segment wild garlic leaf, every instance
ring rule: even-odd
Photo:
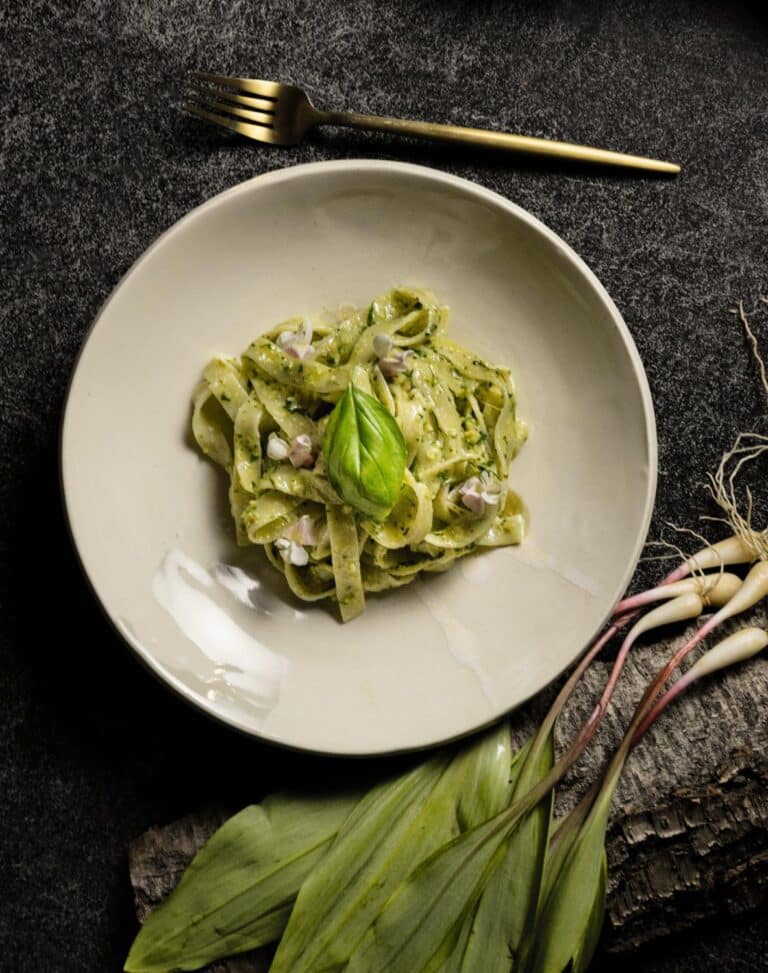
[[[384,520],[401,492],[406,467],[407,449],[403,435],[395,419],[378,400],[350,383],[346,391],[333,410],[327,425],[323,443],[323,450],[328,478],[341,499],[356,510],[377,520]]]
[[[124,967],[130,973],[165,973],[169,970],[195,970],[221,957],[250,950],[280,938],[300,885],[324,855],[338,829],[359,799],[359,795],[312,797],[272,795],[258,805],[249,806],[223,824],[196,855],[169,898],[150,914],[133,943]]]
[[[551,837],[544,868],[541,895],[541,905],[548,898],[556,879],[588,816],[595,794],[588,792],[582,800],[564,820],[553,823]]]
[[[506,845],[520,824],[535,807],[536,794],[527,793],[494,818],[466,832],[439,848],[423,861],[391,897],[355,952],[345,973],[435,973],[448,958],[447,947],[459,941],[461,928],[503,857]],[[547,747],[548,726],[545,732],[536,738],[527,756],[527,761]]]
[[[464,973],[481,970],[485,973],[508,973],[522,968],[521,953],[532,932],[538,908],[543,868],[549,840],[553,795],[551,790],[518,826],[507,844],[503,858],[486,885],[474,914],[471,931],[459,970]],[[516,778],[512,801],[520,798],[546,777],[554,762],[554,739],[551,730],[543,747],[523,761]]]
[[[470,936],[475,928],[476,915],[484,896],[471,909],[453,936],[447,938],[440,950],[426,967],[427,973],[460,973],[467,968],[465,962]],[[530,740],[522,749],[514,754],[510,763],[507,803],[510,801],[530,747]],[[509,959],[503,973],[509,973]],[[486,973],[484,966],[478,967]]]
[[[430,967],[436,957],[444,955],[443,948],[448,938],[457,936],[457,931],[478,898],[491,873],[500,860],[505,838],[509,832],[508,819],[497,818],[462,834],[447,844],[443,845],[419,866],[394,893],[354,954],[345,973],[421,973]]]
[[[369,923],[368,912],[377,913],[379,897],[385,902],[405,865],[401,856],[414,854],[416,843],[442,840],[441,829],[435,837],[431,831],[434,821],[424,820],[425,830],[413,840],[412,824],[427,803],[449,764],[447,755],[441,754],[418,765],[409,772],[375,787],[363,798],[350,816],[327,854],[303,885],[274,959],[271,973],[303,973],[343,965],[359,936]],[[432,812],[444,813],[443,809],[432,807]]]
[[[563,973],[579,963],[579,969],[585,969],[596,946],[602,922],[605,892],[605,836],[608,816],[618,774],[599,793],[586,820],[565,856],[559,871],[553,878],[551,887],[539,913],[529,967],[530,973]]]
[[[603,849],[601,870],[598,883],[584,936],[574,957],[572,973],[586,973],[596,950],[601,934],[604,919],[607,882],[607,860],[605,849]]]
[[[450,755],[439,756],[401,778],[377,789],[378,793],[360,802],[326,857],[303,886],[274,961],[271,973],[301,973],[342,968],[392,893],[420,861],[465,828],[501,811],[509,795],[510,742],[507,724],[502,724]]]
[[[490,819],[509,804],[517,774],[522,763],[521,755],[525,754],[527,748],[510,755],[511,743],[507,721],[478,738],[472,747],[462,747],[454,761],[459,772],[464,772],[463,796],[459,803],[459,818],[462,831],[476,826]],[[445,940],[426,968],[425,973],[459,973],[461,960],[472,927],[470,915]]]
[[[504,721],[495,727],[462,744],[451,762],[450,773],[453,777],[453,787],[457,800],[457,814],[459,830],[464,831],[481,824],[497,814],[508,805],[511,795],[511,770],[518,762],[519,754],[512,755],[508,721]]]
[[[478,904],[474,904],[463,920],[444,941],[441,946],[424,969],[422,973],[461,973],[461,967],[467,946]]]

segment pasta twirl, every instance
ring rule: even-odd
[[[517,418],[513,383],[508,369],[490,365],[446,336],[448,312],[429,291],[400,287],[373,301],[370,306],[313,325],[301,318],[286,321],[252,342],[239,359],[217,358],[210,362],[193,397],[192,433],[203,452],[225,469],[230,481],[229,497],[239,543],[263,546],[271,563],[284,574],[291,589],[301,600],[335,599],[345,622],[363,611],[365,591],[381,591],[410,583],[422,572],[444,571],[460,558],[483,548],[520,543],[525,530],[524,507],[507,482],[510,462],[526,438],[526,426]],[[350,384],[376,398],[397,423],[406,443],[407,465],[398,499],[380,522],[345,505],[328,480],[322,446],[330,414]]]

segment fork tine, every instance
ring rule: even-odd
[[[196,97],[198,94],[209,100],[215,98],[219,100],[241,105],[255,110],[266,115],[274,116],[275,103],[268,99],[242,95],[227,91],[220,91],[191,80],[188,85],[194,90]]]
[[[242,122],[210,112],[190,102],[182,104],[182,109],[204,120],[231,130],[237,133],[255,140],[265,142],[274,142],[274,133],[272,128],[259,124]]]
[[[195,71],[190,74],[194,79],[205,81],[225,87],[240,89],[271,100],[276,101],[279,96],[281,85],[274,82],[255,79],[223,76],[204,72]]]
[[[274,114],[239,107],[224,100],[218,100],[214,97],[201,94],[194,96],[194,101],[199,103],[200,107],[227,115],[233,115],[264,126],[268,128],[274,128]]]

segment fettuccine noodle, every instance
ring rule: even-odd
[[[364,609],[364,593],[399,587],[412,581],[422,572],[443,572],[462,557],[483,548],[521,543],[525,528],[523,504],[507,483],[509,464],[526,438],[526,427],[516,416],[514,389],[509,370],[486,363],[445,336],[449,312],[427,291],[401,287],[374,301],[367,309],[348,310],[313,326],[301,318],[284,322],[254,341],[239,359],[217,357],[210,362],[193,397],[192,433],[203,452],[226,470],[230,482],[229,497],[239,543],[260,545],[296,595],[305,601],[336,600],[345,621]],[[399,498],[385,520],[377,522],[344,504],[326,477],[322,445],[329,414],[350,383],[377,398],[395,418],[407,443],[408,463]]]

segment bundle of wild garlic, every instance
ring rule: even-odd
[[[150,915],[132,947],[124,968],[129,973],[159,973],[198,969],[216,959],[276,942],[272,973],[583,973],[592,958],[602,927],[606,884],[605,833],[613,794],[630,751],[667,706],[699,678],[757,655],[768,643],[768,633],[748,626],[719,641],[669,686],[669,680],[689,653],[725,622],[751,609],[768,594],[768,528],[758,532],[751,525],[752,498],[747,490],[747,513],[741,515],[734,482],[744,466],[768,450],[768,437],[742,433],[710,481],[710,491],[732,533],[688,558],[656,587],[619,603],[612,623],[587,652],[557,696],[535,736],[514,754],[506,722],[459,746],[435,754],[402,775],[379,784],[367,793],[316,797],[273,796],[228,820],[195,857],[171,897]],[[564,820],[552,821],[553,789],[586,748],[603,719],[629,651],[642,634],[667,625],[698,619],[701,624],[652,679],[603,775]],[[584,672],[603,647],[628,627],[602,694],[586,723],[557,761],[553,733],[557,719]],[[724,570],[733,565],[749,566],[744,577]]]
[[[749,627],[721,641],[663,693],[668,678],[692,648],[723,621],[752,607],[768,593],[768,564],[758,559],[743,581],[720,570],[711,575],[699,571],[705,564],[755,560],[755,551],[741,536],[703,550],[683,567],[688,576],[667,583],[673,596],[639,618],[624,639],[603,693],[587,723],[558,761],[554,760],[553,729],[558,716],[586,668],[629,616],[625,611],[587,653],[561,691],[532,741],[513,755],[506,722],[456,749],[440,752],[399,777],[385,781],[367,793],[307,798],[275,795],[231,818],[198,853],[170,898],[149,916],[126,961],[125,970],[135,973],[198,969],[215,959],[279,941],[271,969],[275,973],[346,971],[350,973],[493,973],[585,970],[596,946],[602,922],[605,885],[604,836],[611,800],[628,753],[667,704],[697,678],[751,656],[768,644],[767,634]],[[708,606],[717,608],[650,684],[603,779],[562,822],[552,823],[553,788],[591,740],[605,713],[628,650],[642,632],[699,616]],[[661,598],[661,587],[642,597]]]

